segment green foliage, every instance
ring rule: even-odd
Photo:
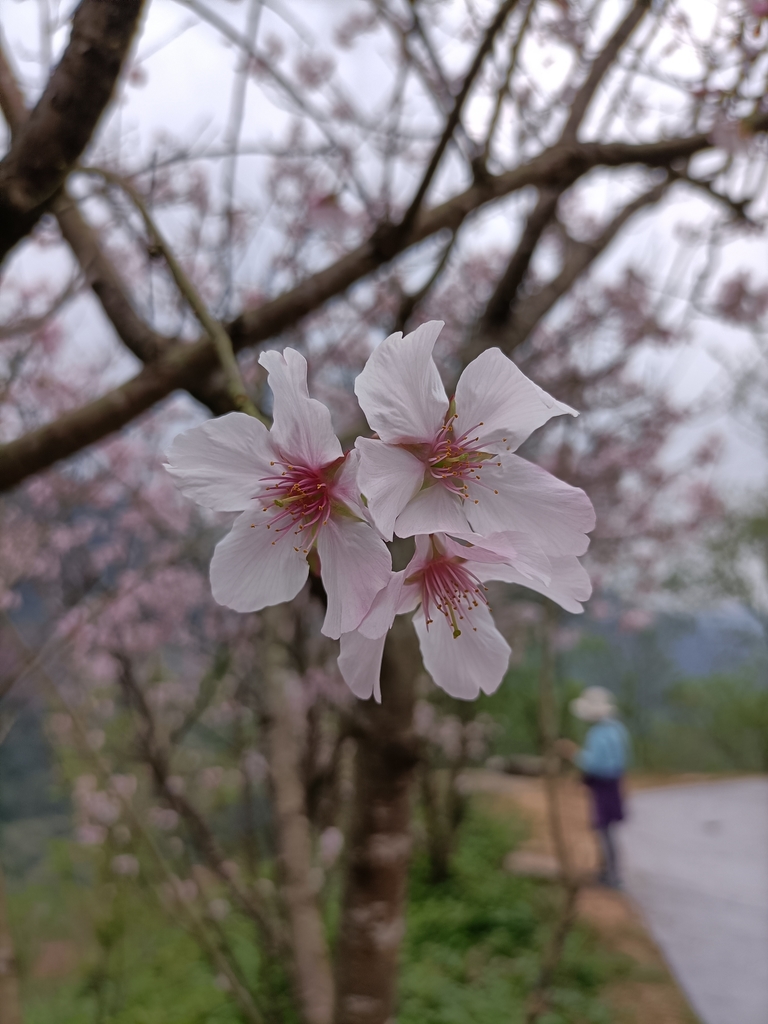
[[[497,726],[492,742],[491,754],[507,755],[511,753],[532,754],[540,753],[538,692],[539,663],[537,657],[530,657],[522,665],[511,667],[497,691],[491,696],[482,695],[471,707],[478,714],[484,713],[492,717]],[[581,690],[581,685],[569,679],[558,679],[557,684],[560,735],[578,739],[582,739],[583,729],[568,711],[568,704]],[[455,702],[467,706],[468,702]]]
[[[703,770],[768,771],[768,688],[750,675],[733,676],[721,675],[681,683],[671,689],[668,696],[671,720],[658,720],[652,735],[651,761],[656,766],[669,769],[692,768]]]
[[[462,827],[450,878],[437,885],[431,883],[426,855],[417,856],[412,869],[407,933],[404,946],[399,1024],[516,1024],[524,1019],[525,999],[537,976],[542,948],[558,908],[558,893],[551,884],[511,876],[502,869],[503,859],[519,837],[514,825],[494,820],[473,809]],[[589,932],[579,927],[571,935],[555,981],[553,1007],[546,1024],[563,1024],[577,1020],[586,1024],[609,1024],[609,1013],[599,1000],[600,988],[610,980],[627,972],[629,962],[601,948]]]
[[[83,852],[70,843],[61,841],[47,879],[13,887],[10,902],[22,976],[26,1024],[239,1024],[240,1018],[229,996],[218,987],[213,971],[181,927],[162,909],[152,888],[135,881],[88,877],[78,865]],[[558,909],[559,894],[551,884],[511,876],[502,869],[503,858],[521,837],[521,825],[489,818],[473,806],[462,828],[450,878],[438,885],[430,884],[426,854],[418,853],[412,869],[407,933],[404,943],[399,1024],[516,1024],[522,1020],[526,995],[537,977],[542,949]],[[580,927],[572,933],[555,981],[553,1007],[547,1024],[608,1024],[609,1018],[599,996],[604,984],[628,971],[627,961],[602,948],[590,932]],[[221,926],[246,978],[257,976],[257,956],[250,927],[233,913]],[[286,994],[274,991],[270,1000],[280,1024],[297,1024]],[[54,945],[65,961],[56,971],[42,969]]]
[[[154,894],[133,883],[123,882],[93,886],[60,879],[47,887],[29,886],[12,896],[13,925],[22,971],[25,1024],[235,1024],[240,1020],[228,996],[217,986],[209,965],[202,960],[196,943],[162,913]],[[252,957],[246,935],[239,935],[233,935],[241,956]],[[50,954],[55,947],[60,961],[59,970]],[[71,957],[70,972],[65,970]]]

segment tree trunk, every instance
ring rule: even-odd
[[[8,920],[4,876],[0,868],[0,1024],[22,1024],[22,1016],[16,958]]]
[[[302,773],[300,744],[295,719],[287,691],[290,673],[287,667],[288,655],[282,643],[274,640],[268,644],[265,677],[265,700],[268,722],[268,747],[274,803],[281,875],[281,891],[288,916],[294,962],[295,983],[303,1020],[308,1024],[331,1024],[334,1004],[333,975],[324,927],[313,882],[311,838]],[[268,609],[264,616],[273,634],[280,636],[285,633],[285,624],[281,622],[285,609]]]
[[[419,748],[412,727],[416,678],[421,666],[416,638],[410,623],[399,618],[386,640],[382,670],[382,705],[361,701],[356,708],[357,749],[355,763],[355,791],[337,955],[337,1024],[384,1024],[393,1018],[400,944],[405,928],[405,903],[411,843],[410,828],[410,791]]]

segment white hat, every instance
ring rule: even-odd
[[[585,689],[580,696],[570,702],[570,710],[575,717],[588,722],[597,722],[615,716],[617,710],[613,695],[606,688],[599,686],[593,686]]]

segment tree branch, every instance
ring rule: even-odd
[[[503,28],[509,15],[519,0],[504,0],[488,28],[465,77],[452,109],[447,118],[445,128],[409,207],[399,226],[400,232],[407,232],[416,218],[445,151],[459,123],[464,104],[489,52],[492,48],[496,37]]]
[[[63,186],[50,206],[57,219],[62,236],[69,245],[83,272],[86,279],[123,344],[144,363],[150,362],[173,343],[172,339],[158,333],[148,326],[137,313],[116,269],[102,247],[97,233],[82,216],[75,200],[68,193]],[[17,133],[29,116],[24,97],[18,85],[18,80],[8,59],[0,34],[0,107],[13,134]],[[211,376],[190,387],[190,393],[217,415],[232,411],[235,407],[226,389],[216,375]]]
[[[228,330],[235,351],[261,343],[295,324],[411,246],[444,229],[456,231],[468,216],[488,203],[534,184],[540,186],[570,184],[595,167],[616,167],[636,164],[664,168],[714,146],[707,134],[700,134],[638,144],[620,142],[560,144],[548,149],[523,166],[478,181],[462,193],[420,215],[409,232],[399,240],[390,256],[386,256],[379,243],[380,236],[398,228],[380,228],[367,241],[327,268],[307,278],[296,287],[233,321]],[[198,388],[218,362],[212,345],[206,337],[191,344],[176,344],[136,376],[105,395],[16,440],[0,446],[0,491],[6,490],[39,471],[118,430],[178,388]],[[768,112],[750,122],[751,130],[763,132],[768,128]]]
[[[52,74],[40,100],[28,118],[15,133],[10,150],[0,164],[0,260],[30,232],[88,144],[99,120],[113,93],[116,82],[139,22],[144,0],[122,0],[118,3],[99,0],[81,0],[73,18],[70,39],[61,61]]]
[[[498,330],[494,340],[505,353],[509,355],[528,338],[535,327],[554,305],[605,250],[623,226],[640,210],[659,201],[667,191],[672,183],[672,178],[667,178],[624,207],[609,223],[598,237],[588,242],[575,242],[570,239],[570,248],[560,273],[540,290],[519,300],[514,309],[506,327]],[[467,360],[476,355],[474,347]]]
[[[210,868],[232,893],[241,909],[257,924],[271,954],[275,953],[277,939],[274,924],[234,874],[227,870],[225,856],[215,836],[195,806],[182,794],[175,792],[169,783],[171,772],[169,751],[160,741],[154,716],[142,690],[135,678],[130,660],[118,651],[112,654],[120,665],[119,680],[129,706],[137,712],[141,723],[139,734],[143,756],[151,771],[156,790],[185,823],[194,844]]]
[[[518,291],[524,280],[541,237],[555,215],[559,199],[568,186],[561,185],[554,188],[541,188],[535,208],[528,217],[520,240],[494,292],[478,325],[474,351],[486,347],[490,340],[488,336],[498,332],[513,314]],[[559,140],[560,145],[576,142],[577,133],[592,100],[607,71],[612,67],[619,52],[650,7],[650,0],[635,0],[634,4],[593,63],[589,74],[576,93]]]
[[[210,313],[196,288],[179,263],[142,198],[130,182],[118,175],[102,168],[89,168],[88,173],[98,174],[111,184],[117,185],[127,194],[140,213],[149,234],[151,242],[162,254],[178,289],[191,308],[214,347],[226,379],[228,392],[235,408],[266,422],[264,417],[248,396],[232,346],[231,341],[224,328]]]
[[[562,141],[572,141],[576,139],[577,133],[591,102],[605,75],[612,66],[619,52],[650,8],[653,0],[635,0],[634,4],[593,63],[588,76],[578,91],[570,108],[570,112],[561,136]]]

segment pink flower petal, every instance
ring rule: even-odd
[[[351,449],[346,455],[343,465],[337,474],[332,486],[332,496],[334,501],[344,503],[356,517],[372,523],[372,517],[361,498],[361,489],[359,481],[360,453],[355,449]]]
[[[395,524],[395,532],[399,537],[403,537],[440,532],[453,533],[468,532],[468,523],[461,498],[439,483],[422,490],[408,504],[398,517]]]
[[[260,510],[244,512],[235,522],[231,531],[216,547],[211,564],[210,573],[213,596],[218,603],[240,612],[252,612],[290,600],[301,590],[308,576],[308,565],[304,554],[295,550],[291,537],[275,537],[274,532],[267,529],[266,524],[258,518]]]
[[[442,321],[429,321],[404,338],[400,332],[389,336],[373,352],[355,383],[355,394],[372,430],[385,442],[431,443],[444,420],[448,407],[448,400],[436,366],[432,358],[432,349],[443,325]]]
[[[403,596],[403,587],[406,570],[402,570],[396,573],[392,573],[389,581],[385,587],[378,592],[368,612],[359,627],[359,633],[371,639],[376,639],[386,634],[392,625],[396,614],[400,611],[400,606]]]
[[[507,357],[496,347],[483,352],[466,367],[458,382],[455,395],[457,416],[454,429],[455,435],[460,436],[476,427],[480,442],[504,441],[508,450],[514,450],[535,430],[554,416],[563,414],[578,415],[572,408],[555,400],[532,381]]]
[[[370,609],[378,592],[386,586],[391,577],[391,557],[385,544],[368,523],[341,516],[332,516],[330,520],[320,528],[317,539],[317,549],[321,564],[321,575],[328,599],[327,611],[322,630],[324,635],[334,638],[356,629]]]
[[[307,362],[301,354],[287,347],[282,353],[276,350],[262,351],[258,362],[268,370],[268,382],[274,396],[273,423],[271,434],[274,444],[288,463],[313,468],[324,466],[341,457],[343,452],[332,426],[330,411],[320,402],[309,397],[307,382]]]
[[[260,479],[275,472],[269,462],[277,457],[268,431],[261,422],[243,413],[233,412],[219,418],[210,420],[177,436],[168,450],[166,468],[183,494],[205,507],[219,511],[241,511],[254,506],[253,496],[262,490]]]
[[[358,476],[359,485],[368,502],[368,507],[378,529],[387,540],[392,539],[395,520],[409,502],[419,491],[424,480],[425,466],[421,461],[404,449],[388,445],[381,441],[359,437],[355,445],[360,453],[360,466]]]
[[[481,691],[490,695],[498,688],[507,670],[511,649],[496,628],[488,608],[482,604],[472,611],[471,626],[465,619],[460,636],[454,638],[449,624],[440,616],[427,628],[422,612],[417,612],[413,620],[418,637],[424,665],[436,684],[453,697],[468,700],[476,699]]]
[[[455,557],[465,558],[470,563],[468,567],[482,580],[495,579],[495,575],[490,575],[498,564],[514,567],[524,578],[537,580],[546,585],[551,581],[551,571],[550,560],[537,543],[529,535],[510,531],[496,534],[483,538],[476,534],[464,535],[457,540],[467,542],[470,546],[463,545],[453,538],[445,536],[441,536],[441,544],[446,553]]]
[[[500,565],[494,567],[492,575],[484,576],[484,579],[492,579],[524,586],[546,596],[570,613],[577,614],[583,612],[582,602],[588,600],[592,592],[592,586],[587,572],[574,556],[550,557],[552,578],[548,584],[525,577],[513,567]]]
[[[340,673],[354,695],[361,699],[368,699],[374,695],[376,702],[381,703],[380,673],[386,634],[374,640],[364,636],[359,632],[355,631],[341,635],[338,663]]]
[[[591,503],[585,492],[559,480],[540,467],[515,455],[503,454],[481,469],[481,483],[469,484],[470,499],[464,506],[473,530],[482,535],[508,531],[528,533],[548,555],[579,555],[585,553],[589,542],[586,534],[595,527],[595,514]]]

